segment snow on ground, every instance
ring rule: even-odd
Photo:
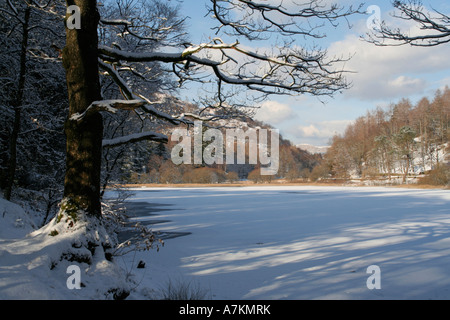
[[[127,287],[131,283],[124,283],[124,272],[130,274],[135,283],[129,299],[142,299],[159,298],[170,282],[188,284],[206,291],[205,299],[446,299],[450,299],[450,190],[429,190],[371,187],[258,186],[254,187],[181,188],[141,188],[133,190],[134,194],[128,201],[134,217],[129,219],[151,224],[153,231],[162,231],[165,236],[176,235],[166,239],[164,247],[159,250],[132,252],[115,260],[122,270],[102,257],[100,249],[92,258],[92,264],[63,261],[51,269],[52,258],[73,247],[74,236],[66,235],[59,228],[62,241],[47,235],[55,228],[54,224],[33,232],[26,222],[26,217],[20,207],[0,199],[0,299],[105,299],[109,288]],[[81,281],[85,286],[71,291],[67,286],[67,267],[72,264],[80,265]],[[381,289],[368,289],[366,282],[371,275],[366,271],[371,264],[380,267]],[[145,268],[135,268],[140,260],[145,261]]]
[[[446,190],[420,190],[393,188],[330,187],[309,187],[248,187],[242,188],[136,189],[131,201],[142,206],[142,202],[149,202],[148,211],[157,215],[137,218],[142,221],[149,220],[170,221],[153,225],[153,231],[192,232],[188,235],[166,240],[165,245],[160,251],[140,252],[122,261],[130,269],[141,259],[146,262],[146,268],[132,271],[141,285],[129,298],[141,299],[149,296],[148,287],[157,290],[166,287],[169,282],[191,283],[208,291],[207,298],[216,299],[450,299],[450,192]],[[366,283],[371,274],[366,271],[371,264],[380,267],[381,289],[369,290]]]
[[[114,294],[119,294],[129,288],[123,270],[115,264],[105,259],[104,251],[99,245],[92,254],[82,243],[87,241],[94,246],[101,239],[108,238],[109,234],[102,228],[94,228],[97,230],[90,230],[89,223],[79,222],[69,230],[66,223],[57,223],[55,218],[45,226],[36,230],[31,220],[20,206],[0,198],[0,300],[21,299],[33,300],[42,299],[112,299]],[[76,256],[91,260],[89,264],[60,259],[63,255],[75,257]],[[74,277],[76,271],[68,268],[74,265],[79,268],[80,280],[80,289],[72,289],[77,282]]]

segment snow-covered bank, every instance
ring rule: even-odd
[[[100,245],[110,235],[104,228],[79,217],[77,223],[59,221],[57,216],[48,224],[40,229],[34,230],[32,222],[21,207],[5,200],[0,198],[0,255],[0,299],[110,299],[130,289],[123,270],[105,258],[105,248]],[[91,245],[91,249],[87,250],[87,244]],[[75,266],[76,270],[68,267]]]

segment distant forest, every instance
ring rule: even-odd
[[[250,164],[248,160],[248,146],[245,153],[246,164],[216,164],[208,165],[204,163],[200,164],[187,164],[175,165],[170,158],[171,150],[175,142],[171,141],[167,144],[151,142],[143,142],[140,147],[133,146],[134,152],[126,152],[129,156],[122,159],[122,164],[118,168],[120,172],[114,176],[118,181],[123,182],[144,184],[153,183],[171,184],[188,183],[232,183],[241,180],[249,180],[255,183],[263,183],[270,182],[276,179],[284,179],[291,181],[307,178],[314,167],[320,164],[323,156],[319,154],[313,154],[298,148],[291,141],[284,139],[280,134],[279,151],[279,167],[276,175],[261,175],[259,164]],[[273,129],[268,125],[246,117],[245,121],[234,120],[233,124],[245,131],[251,128],[258,128]]]
[[[450,89],[446,87],[437,91],[432,99],[424,97],[414,105],[407,99],[403,99],[397,103],[391,105],[386,109],[378,108],[355,120],[352,124],[348,126],[343,134],[334,136],[330,146],[321,164],[314,169],[314,180],[331,178],[342,179],[360,178],[364,179],[397,181],[401,183],[408,183],[408,177],[419,178],[419,182],[437,185],[445,185],[449,183],[449,143],[450,133],[449,129],[450,121]]]

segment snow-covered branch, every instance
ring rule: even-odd
[[[100,67],[108,73],[112,77],[114,81],[120,88],[122,92],[127,98],[132,99],[140,99],[146,102],[140,108],[145,112],[160,119],[167,121],[172,124],[177,125],[183,123],[188,124],[192,123],[189,121],[178,119],[166,113],[156,109],[153,105],[162,103],[163,101],[160,100],[156,101],[152,101],[146,97],[139,94],[135,94],[127,84],[122,78],[117,70],[115,70],[111,64],[106,63],[99,59],[99,63]]]
[[[198,63],[204,65],[215,65],[220,64],[213,60],[202,58],[195,56],[191,52],[183,50],[184,51],[176,53],[162,52],[129,52],[122,50],[111,48],[103,45],[99,45],[99,49],[100,57],[107,61],[122,60],[130,62],[149,62],[156,61],[170,63],[187,61],[187,60]],[[206,46],[200,48],[207,48]]]
[[[103,24],[108,25],[120,25],[129,26],[133,24],[129,21],[124,19],[102,19],[99,21]]]
[[[143,132],[141,133],[137,133],[111,139],[104,139],[101,145],[105,148],[116,147],[125,144],[132,143],[145,140],[161,142],[168,143],[168,137],[164,134],[153,132]]]
[[[76,113],[72,115],[69,119],[75,121],[80,121],[84,118],[89,115],[97,112],[104,111],[112,113],[116,113],[118,109],[125,110],[133,110],[137,108],[142,107],[145,103],[145,101],[139,100],[104,100],[100,101],[95,101],[82,113]]]
[[[182,80],[191,80],[187,65],[195,65],[204,71],[210,68],[211,74],[224,83],[234,85],[244,86],[251,90],[265,94],[286,95],[308,93],[314,95],[330,95],[337,91],[347,88],[348,84],[342,76],[343,71],[334,69],[333,64],[349,59],[337,58],[327,59],[326,52],[318,51],[309,52],[303,49],[294,48],[290,49],[283,48],[273,55],[264,54],[249,50],[240,46],[238,42],[227,44],[216,38],[212,43],[189,47],[177,53],[151,52],[144,52],[136,53],[103,46],[99,48],[102,60],[112,63],[120,61],[137,62],[151,62],[155,61],[167,63],[183,64],[185,68],[176,74]],[[205,54],[214,58],[204,58]],[[262,70],[266,70],[264,75],[260,74]]]

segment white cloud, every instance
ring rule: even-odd
[[[335,134],[339,134],[344,132],[345,128],[353,121],[351,120],[332,120],[330,121],[324,121],[311,123],[308,125],[298,125],[290,128],[288,131],[289,134],[296,143],[310,143],[316,145],[323,145],[327,143]]]
[[[394,89],[398,88],[400,89],[405,87],[409,87],[413,92],[424,87],[425,83],[425,81],[421,79],[413,78],[405,76],[400,76],[395,79],[388,82],[389,86],[394,88]]]
[[[297,130],[300,134],[300,136],[307,137],[316,137],[320,136],[320,132],[318,128],[314,125],[312,124],[308,126],[299,126],[298,125]]]
[[[258,110],[256,114],[256,119],[267,123],[272,125],[279,124],[285,121],[296,117],[295,113],[289,105],[281,103],[274,101],[265,101]]]
[[[344,40],[333,43],[329,49],[330,54],[338,55],[347,52],[355,55],[342,67],[346,70],[356,72],[346,74],[348,80],[352,82],[353,87],[345,92],[346,97],[357,98],[364,100],[376,100],[406,97],[411,94],[422,94],[426,91],[428,83],[424,80],[424,76],[450,68],[450,47],[444,46],[422,48],[406,46],[394,47],[379,47],[361,40],[357,35],[349,35]]]

